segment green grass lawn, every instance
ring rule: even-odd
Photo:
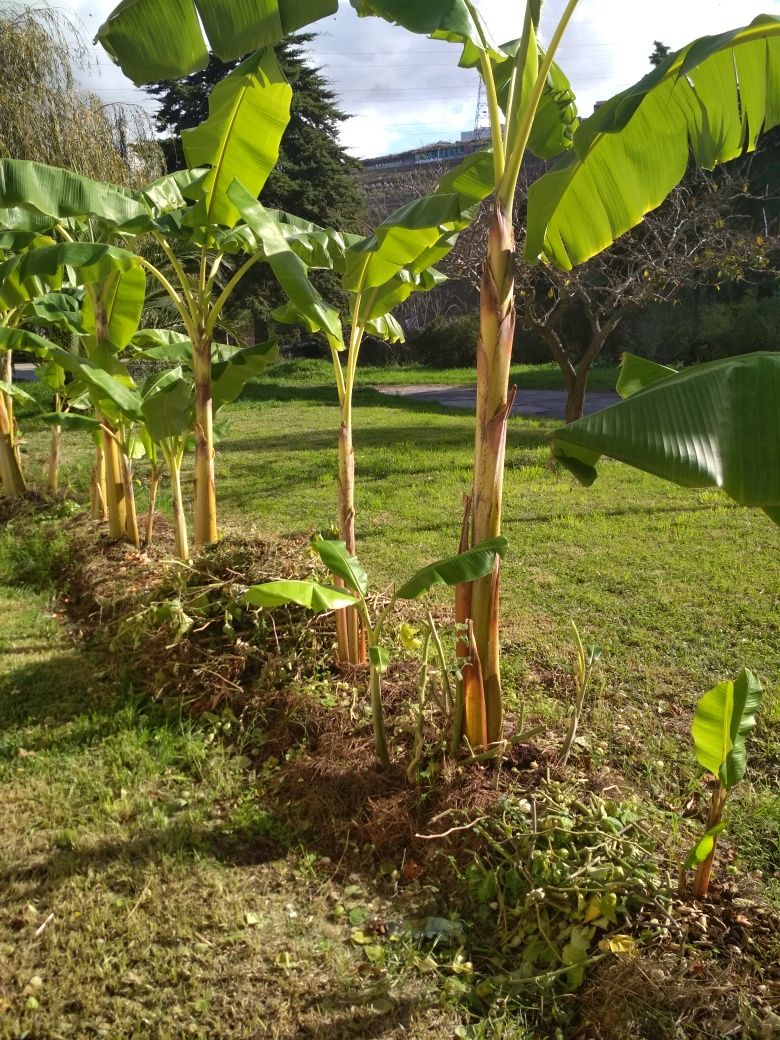
[[[305,857],[289,851],[260,805],[250,799],[229,755],[205,744],[202,731],[174,725],[101,685],[100,664],[69,643],[48,617],[45,596],[5,589],[0,607],[0,639],[5,639],[0,701],[0,832],[6,922],[20,913],[27,942],[18,951],[4,931],[0,943],[0,1036],[87,1035],[55,1031],[80,1020],[62,992],[47,993],[47,975],[74,971],[73,986],[109,1036],[298,1036],[279,1023],[310,986],[331,984],[328,959],[355,985],[355,954],[328,926],[328,900],[342,898],[332,887],[306,880]],[[780,561],[778,531],[762,514],[739,509],[719,493],[678,489],[614,463],[605,463],[593,488],[583,489],[565,472],[550,467],[547,436],[555,424],[517,418],[510,420],[504,526],[511,549],[503,572],[504,672],[507,697],[558,739],[564,731],[573,656],[572,621],[604,650],[577,752],[658,807],[677,812],[699,776],[688,738],[691,714],[699,694],[745,665],[758,672],[766,688],[765,704],[748,752],[749,774],[727,809],[734,874],[750,871],[765,894],[778,898],[780,810],[776,781],[780,750]],[[362,389],[356,395],[358,550],[377,592],[457,547],[461,496],[469,487],[473,416]],[[253,384],[236,407],[216,464],[223,529],[296,536],[331,526],[335,513],[337,412],[334,392],[314,363]],[[406,1022],[412,1036],[452,1036],[453,1013],[422,996]],[[252,864],[248,875],[236,867],[247,831],[270,840],[278,865]],[[87,467],[72,435],[65,442],[63,479],[82,494]],[[46,433],[32,427],[26,446],[28,472],[41,480],[46,460]],[[126,1022],[161,1021],[172,1003],[183,1024],[147,1034],[130,1030]],[[315,940],[286,910],[291,885],[306,902]],[[17,1003],[29,975],[44,982],[30,993],[50,1017]],[[287,953],[306,968],[298,979],[274,960]],[[246,928],[257,904],[267,909],[268,928]],[[50,911],[56,916],[37,948],[30,936]],[[254,992],[278,985],[278,1002],[254,1004]],[[237,993],[243,1020],[228,1017],[228,993]],[[55,880],[40,893],[34,880],[41,871]],[[123,1000],[135,1002],[124,1018],[112,1019]],[[152,982],[136,988],[147,963]],[[225,853],[225,832],[239,836]]]
[[[411,364],[394,366],[359,365],[357,380],[359,385],[367,386],[432,384],[443,385],[465,385],[476,384],[475,368],[433,368]],[[272,373],[274,381],[296,385],[325,385],[333,379],[331,362],[327,360],[297,360],[284,362],[275,368]],[[565,384],[562,372],[555,363],[534,365],[513,365],[510,379],[522,389],[564,389]],[[619,371],[616,367],[604,365],[593,367],[589,381],[590,388],[595,391],[614,390]]]
[[[119,1040],[216,1040],[295,1040],[300,1037],[380,1035],[395,1040],[411,1035],[450,1040],[461,1017],[439,990],[438,974],[417,968],[423,956],[403,943],[385,953],[380,981],[369,973],[363,947],[351,941],[350,921],[412,913],[411,903],[379,898],[369,878],[353,878],[350,885],[333,882],[334,865],[309,854],[264,806],[262,785],[236,749],[226,750],[210,727],[167,717],[106,680],[105,662],[73,642],[52,614],[46,594],[0,586],[0,1038],[110,1037]]]

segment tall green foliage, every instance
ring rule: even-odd
[[[278,63],[293,91],[290,119],[280,145],[279,159],[263,187],[261,201],[269,208],[293,213],[320,226],[356,232],[363,224],[365,204],[358,177],[360,165],[345,152],[338,139],[339,125],[346,119],[325,79],[307,58],[305,48],[316,37],[309,33],[299,33],[276,46]],[[238,63],[222,61],[212,54],[207,68],[178,80],[150,84],[144,88],[160,104],[155,121],[163,136],[162,143],[170,171],[183,168],[185,159],[181,136],[207,119],[209,94]],[[285,302],[276,282],[264,268],[255,268],[244,281],[231,306],[231,313],[248,312],[255,322],[255,339],[270,335],[271,311]],[[327,297],[337,297],[338,281],[332,276],[322,272],[315,277],[316,284]]]

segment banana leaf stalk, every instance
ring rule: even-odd
[[[27,490],[19,459],[14,425],[13,410],[8,408],[9,395],[3,392],[0,396],[0,479],[4,493],[10,497],[16,497],[24,494]]]
[[[177,558],[187,561],[190,556],[186,518],[182,496],[181,475],[184,447],[176,447],[167,442],[162,442],[161,447],[169,472],[171,484],[173,520],[174,526],[175,550]]]
[[[101,436],[95,446],[95,459],[93,465],[90,484],[90,516],[95,521],[104,522],[108,519],[106,482],[105,459]]]
[[[153,541],[154,527],[154,520],[159,484],[159,468],[156,459],[150,460],[151,469],[149,487],[149,502],[146,520],[144,544],[145,548],[150,547]]]
[[[61,458],[61,435],[62,429],[60,425],[53,425],[51,430],[48,475],[48,484],[49,490],[53,493],[57,493],[59,486],[59,473]],[[62,400],[59,394],[55,394],[54,406],[56,414],[62,411]]]

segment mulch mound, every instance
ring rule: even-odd
[[[431,764],[432,779],[412,786],[405,775],[413,739],[411,707],[417,700],[417,666],[412,662],[395,662],[383,678],[387,729],[398,758],[388,770],[376,763],[368,713],[368,671],[364,668],[342,670],[334,663],[332,618],[315,618],[299,608],[281,608],[271,613],[242,608],[239,597],[249,584],[279,579],[326,578],[303,539],[249,539],[230,535],[186,565],[172,558],[173,532],[164,517],[155,521],[155,545],[141,552],[109,540],[104,528],[80,514],[64,521],[70,547],[68,562],[58,576],[59,598],[76,637],[103,649],[117,676],[136,693],[150,697],[175,713],[225,715],[238,721],[242,736],[242,752],[263,775],[263,792],[273,799],[276,810],[304,835],[309,846],[341,863],[346,871],[359,860],[406,862],[409,873],[443,849],[466,852],[470,834],[456,831],[451,838],[432,840],[428,838],[489,812],[505,790],[510,767],[515,774],[545,754],[532,746],[513,748],[499,784],[490,768],[475,766],[464,769],[446,761]],[[434,732],[425,735],[434,744]]]

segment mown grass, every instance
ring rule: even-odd
[[[435,368],[414,364],[400,364],[389,366],[359,365],[356,382],[362,386],[407,385],[429,384],[444,385],[471,385],[476,383],[475,368]],[[272,371],[274,381],[296,385],[327,385],[333,378],[331,361],[308,359],[283,362]],[[522,389],[564,389],[565,385],[563,374],[556,363],[534,365],[513,365],[510,379]],[[619,371],[615,366],[597,365],[592,369],[588,384],[593,391],[607,390],[614,391]]]
[[[227,753],[206,744],[203,732],[165,720],[101,687],[100,665],[68,645],[45,618],[45,600],[8,591],[0,618],[15,659],[5,658],[3,766],[0,823],[11,893],[5,904],[6,921],[31,901],[36,911],[25,931],[65,904],[69,937],[48,928],[38,951],[31,938],[22,956],[3,935],[0,951],[15,974],[7,989],[15,1033],[32,1028],[41,1009],[18,1008],[27,977],[55,968],[50,1022],[82,1022],[58,987],[73,958],[85,956],[75,987],[89,994],[88,1012],[113,1035],[293,1036],[277,1020],[305,1000],[308,987],[334,983],[324,958],[355,981],[354,950],[329,938],[327,900],[341,896],[320,880],[306,882],[306,857],[286,848],[290,840],[248,792]],[[741,509],[717,492],[683,490],[609,462],[591,489],[580,488],[567,473],[550,467],[547,437],[555,423],[515,419],[510,422],[505,513],[510,552],[504,570],[504,668],[508,699],[561,736],[571,695],[572,621],[604,650],[576,754],[579,761],[609,771],[648,801],[677,813],[700,776],[688,738],[692,709],[700,693],[746,664],[760,674],[766,698],[748,753],[749,773],[727,808],[735,874],[751,873],[764,893],[778,899],[780,718],[778,639],[780,635],[780,561],[777,531],[762,514]],[[378,591],[457,546],[461,495],[469,486],[474,417],[463,412],[387,397],[363,387],[357,394],[358,549]],[[232,411],[232,428],[219,449],[217,470],[222,524],[234,530],[298,534],[329,527],[335,515],[337,414],[334,389],[311,368],[296,387],[290,371],[253,384]],[[453,1017],[427,994],[404,1021],[410,1035],[452,1035]],[[63,477],[82,495],[89,461],[67,437]],[[46,456],[46,435],[33,427],[25,450],[31,476],[41,478]],[[248,891],[262,893],[269,926],[245,928]],[[307,930],[283,909],[292,884],[310,924]],[[276,850],[274,860],[240,865],[237,860],[256,845]],[[257,990],[277,987],[278,1003],[252,1005]],[[55,877],[51,896],[38,897],[32,879]],[[160,1025],[170,1005],[182,1011],[181,1026]],[[285,952],[302,967],[297,974],[274,963]],[[158,1032],[132,1032],[145,1015]],[[238,1001],[243,1023],[228,1010],[228,994]],[[122,1004],[126,1018],[110,1020]],[[84,675],[91,689],[85,709]]]
[[[0,587],[0,1038],[106,1037],[169,1040],[187,1037],[273,1038],[423,1035],[448,1040],[459,1022],[451,1001],[437,993],[439,977],[416,968],[426,954],[401,944],[382,953],[382,970],[372,968],[362,947],[350,941],[349,912],[363,919],[404,914],[403,901],[378,899],[370,880],[354,876],[349,887],[333,882],[335,864],[316,860],[265,807],[261,778],[249,772],[239,748],[227,749],[207,726],[168,717],[107,682],[105,664],[70,639],[42,594]]]

